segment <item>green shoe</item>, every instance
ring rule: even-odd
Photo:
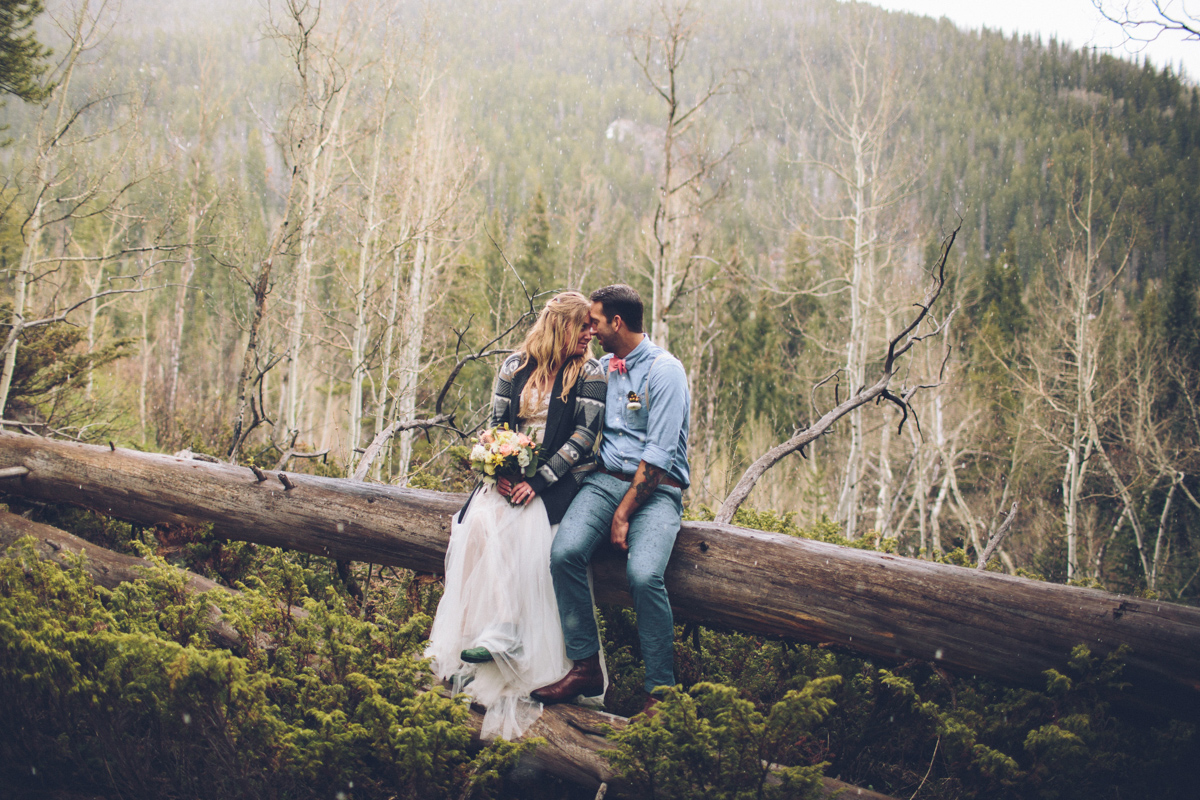
[[[494,659],[493,655],[486,647],[479,646],[461,651],[460,656],[461,660],[468,663],[487,663]]]

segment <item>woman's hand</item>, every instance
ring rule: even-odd
[[[514,487],[510,480],[504,476],[497,479],[496,485],[498,492],[505,497],[509,497],[512,493]]]
[[[524,481],[515,485],[510,484],[511,488],[509,497],[511,502],[518,505],[526,505],[537,495],[528,483]]]

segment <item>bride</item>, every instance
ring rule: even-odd
[[[563,292],[548,302],[518,350],[504,361],[496,379],[490,424],[525,432],[541,444],[536,475],[516,484],[502,477],[495,486],[481,485],[454,518],[445,563],[445,588],[433,625],[426,653],[435,674],[486,707],[481,737],[516,739],[540,716],[542,705],[528,697],[531,690],[557,681],[569,670],[549,566],[550,545],[558,525],[587,472],[594,468],[591,455],[603,421],[607,379],[596,360],[587,356],[592,333],[589,317],[590,302],[578,292]]]

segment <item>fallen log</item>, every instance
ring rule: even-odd
[[[529,758],[525,766],[592,789],[606,784],[612,796],[621,796],[629,788],[614,772],[601,752],[613,746],[606,736],[606,728],[620,730],[630,723],[628,719],[593,709],[570,705],[548,707],[525,735],[529,738],[541,738],[545,740]],[[144,578],[155,566],[144,559],[114,552],[51,526],[33,522],[15,514],[0,511],[0,556],[20,539],[31,536],[38,556],[67,569],[78,562],[98,585],[114,590],[119,584]],[[214,604],[209,605],[210,636],[217,645],[235,650],[244,644],[239,633],[223,619],[220,609]],[[827,777],[822,779],[823,797],[860,798],[864,800],[893,800],[887,796]],[[190,571],[180,570],[185,592],[200,593],[215,590],[232,594],[239,592]],[[472,704],[470,723],[477,741],[485,709]],[[309,613],[295,606],[288,608],[294,617],[305,618]],[[260,647],[268,637],[260,633]]]
[[[925,659],[951,670],[1030,685],[1044,685],[1044,670],[1063,667],[1073,646],[1083,643],[1101,656],[1124,644],[1131,648],[1125,674],[1146,701],[1179,714],[1200,704],[1200,610],[1175,604],[1041,582],[712,523],[691,522],[680,531],[666,579],[678,619],[717,628],[833,646],[890,660]],[[449,533],[449,517],[462,503],[462,496],[296,474],[286,476],[239,467],[5,433],[0,436],[0,467],[26,467],[29,474],[0,479],[0,490],[14,495],[75,504],[136,523],[212,524],[214,535],[346,559],[440,573]],[[607,552],[596,563],[596,591],[600,602],[629,604],[621,559]]]

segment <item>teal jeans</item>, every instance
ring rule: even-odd
[[[577,661],[598,653],[600,646],[588,583],[587,568],[598,546],[610,546],[611,522],[616,509],[630,487],[629,483],[604,473],[594,473],[587,478],[563,518],[552,545],[550,563],[568,657]],[[626,541],[629,547],[626,574],[636,613],[639,638],[646,672],[645,687],[648,692],[659,686],[673,686],[673,616],[663,577],[681,524],[682,491],[673,487],[659,487],[648,501],[634,512]]]

